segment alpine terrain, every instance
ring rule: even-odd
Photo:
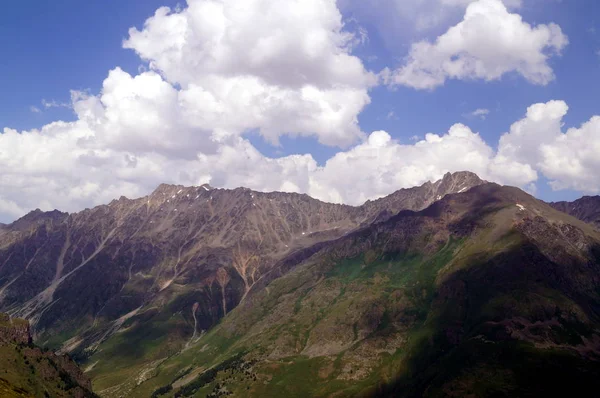
[[[74,214],[35,211],[0,229],[0,310],[30,321],[35,343],[73,357],[92,380],[94,392],[104,397],[327,396],[357,396],[456,397],[572,395],[600,385],[600,231],[596,230],[600,205],[586,198],[575,204],[547,204],[518,189],[489,183],[468,172],[462,172],[355,207],[325,203],[301,194],[256,192],[242,188],[232,190],[162,185],[145,198],[119,200]]]

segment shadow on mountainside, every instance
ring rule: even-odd
[[[600,317],[599,285],[595,284],[592,289],[578,282],[581,274],[597,274],[600,270],[600,246],[596,245],[592,249],[596,259],[568,267],[550,261],[533,244],[526,243],[510,251],[499,254],[490,260],[455,272],[438,287],[425,327],[428,332],[424,338],[414,342],[408,353],[407,364],[396,379],[365,394],[370,397],[511,397],[586,396],[600,388],[600,338],[598,334]]]

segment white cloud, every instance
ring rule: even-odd
[[[497,157],[492,148],[466,126],[461,124],[455,124],[445,135],[428,134],[422,139],[413,144],[402,144],[391,139],[390,135],[384,131],[373,132],[367,141],[346,152],[340,152],[326,162],[324,167],[316,169],[311,178],[311,187],[308,193],[326,200],[355,204],[359,204],[368,199],[375,199],[401,188],[416,186],[428,181],[440,178],[449,171],[471,170],[487,180],[524,186],[536,180],[538,176],[531,167],[505,158]]]
[[[479,108],[465,115],[466,117],[471,118],[480,118],[481,120],[485,120],[490,113],[490,109],[481,108]]]
[[[257,129],[270,141],[276,142],[281,134],[315,135],[320,142],[331,145],[350,145],[364,136],[357,123],[358,114],[370,100],[367,89],[377,80],[350,51],[364,39],[364,33],[352,34],[346,31],[334,0],[238,1],[189,0],[188,7],[171,11],[161,7],[140,32],[134,29],[124,44],[150,63],[150,71],[140,69],[135,76],[117,68],[109,72],[98,95],[73,90],[70,103],[42,100],[44,108],[71,107],[78,118],[73,122],[55,122],[36,130],[19,132],[6,128],[0,136],[0,212],[5,220],[21,215],[24,210],[39,207],[46,210],[54,208],[71,211],[106,202],[121,195],[135,197],[149,192],[162,182],[197,184],[210,181],[216,185],[230,187],[245,185],[261,189],[308,189],[308,172],[317,166],[311,156],[295,156],[278,159],[266,159],[241,136],[245,131]]]
[[[33,113],[41,113],[41,111],[38,107],[34,106],[30,106],[30,111]]]
[[[384,42],[389,51],[395,54],[404,50],[404,40],[412,41],[433,35],[438,35],[447,29],[447,27],[455,24],[460,21],[466,7],[477,0],[370,0],[368,8],[363,0],[338,0],[338,5],[345,14],[353,15],[359,23],[364,23],[375,29]],[[522,0],[504,0],[504,4],[511,9],[519,9],[522,4]]]
[[[357,116],[370,101],[367,89],[376,83],[376,77],[365,69],[361,60],[350,53],[353,46],[364,40],[364,33],[352,34],[345,30],[341,15],[334,0],[290,0],[284,1],[250,0],[241,2],[236,0],[188,0],[188,8],[172,11],[165,7],[158,9],[153,17],[149,18],[141,31],[132,28],[123,47],[133,49],[169,82],[179,84],[182,88],[180,99],[188,109],[188,115],[207,130],[219,130],[234,135],[256,128],[269,142],[276,143],[281,134],[315,135],[322,144],[348,146],[364,136],[357,123]]]
[[[397,120],[399,119],[394,110],[392,110],[387,113],[386,118],[388,120]]]
[[[216,151],[215,131],[204,126],[204,120],[195,117],[193,113],[207,105],[199,97],[195,102],[187,100],[188,91],[178,90],[156,73],[151,71],[132,76],[118,68],[111,71],[103,84],[103,89],[99,96],[90,96],[80,92],[73,92],[73,108],[80,121],[85,122],[94,133],[82,140],[81,145],[89,149],[109,148],[128,152],[135,155],[150,153],[158,153],[166,156],[190,159],[196,157],[197,152],[210,153]]]
[[[600,176],[598,172],[600,168],[600,116],[595,116],[578,128],[572,128],[552,142],[545,144],[540,148],[543,155],[543,161],[540,168],[546,176],[552,180],[551,184],[554,189],[564,189],[569,188],[588,193],[600,193]]]
[[[520,15],[510,12],[500,0],[479,0],[469,4],[462,21],[437,38],[435,42],[421,41],[413,44],[403,66],[388,74],[387,79],[389,84],[409,86],[418,89],[432,89],[443,84],[448,79],[471,80],[475,79],[488,81],[497,80],[509,72],[516,72],[532,83],[544,85],[554,79],[554,73],[548,62],[549,56],[560,54],[562,49],[569,43],[559,26],[553,23],[533,26],[523,21]]]
[[[600,155],[600,116],[594,116],[588,121],[582,124],[580,128],[571,128],[563,132],[563,119],[568,111],[568,105],[563,101],[551,101],[546,103],[541,103],[530,106],[525,117],[512,125],[510,131],[501,137],[499,145],[499,154],[523,163],[527,163],[538,170],[551,180],[551,186],[555,189],[573,189],[588,193],[600,193]]]
[[[423,139],[413,144],[401,144],[391,139],[388,133],[381,131],[372,133],[365,142],[345,152],[340,152],[320,168],[311,155],[296,155],[273,159],[263,156],[244,138],[237,136],[216,139],[194,129],[194,120],[185,117],[185,104],[179,100],[180,93],[151,71],[133,77],[116,68],[105,80],[102,93],[98,97],[72,92],[72,106],[78,116],[77,122],[54,122],[38,130],[19,132],[7,128],[0,136],[0,213],[2,220],[12,219],[35,207],[47,210],[55,208],[72,211],[107,202],[119,196],[137,197],[148,193],[162,182],[197,185],[208,182],[221,187],[245,186],[259,190],[281,190],[305,192],[324,200],[356,204],[385,195],[399,188],[411,186],[438,178],[446,172],[468,169],[492,180],[523,185],[535,180],[535,173],[520,164],[495,157],[494,152],[479,136],[463,125],[454,125],[446,135],[429,134]]]
[[[69,103],[59,102],[55,100],[47,101],[49,100],[42,99],[41,103],[46,109],[53,108],[59,108],[61,107],[66,108],[70,108],[70,104]]]

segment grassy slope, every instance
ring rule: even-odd
[[[451,241],[431,256],[403,253],[396,253],[380,256],[373,252],[332,264],[323,276],[323,264],[316,264],[297,271],[273,283],[263,297],[257,298],[251,312],[246,308],[231,315],[235,325],[225,323],[208,334],[193,348],[160,365],[156,377],[134,390],[134,396],[148,396],[161,385],[166,386],[178,380],[182,369],[206,369],[216,365],[238,352],[248,352],[245,358],[268,358],[254,365],[252,375],[246,379],[235,376],[235,382],[225,371],[196,392],[196,396],[203,396],[214,390],[215,385],[224,384],[234,393],[261,396],[288,396],[292,397],[321,396],[343,391],[345,395],[358,393],[377,383],[382,373],[392,376],[403,361],[410,341],[417,340],[433,299],[435,277],[438,271],[447,264],[461,245],[460,241]],[[347,344],[333,347],[333,352],[328,351],[328,344],[319,344],[324,338],[329,344],[341,340]],[[378,315],[371,326],[360,323],[373,312]],[[364,349],[379,352],[363,363]],[[373,368],[371,372],[363,373],[364,364]],[[246,329],[246,324],[251,328],[240,336],[237,331]],[[309,355],[299,355],[308,346]],[[164,396],[176,394],[176,389]],[[324,350],[324,355],[320,355],[319,349]],[[234,333],[227,331],[232,326]]]
[[[80,388],[75,380],[64,371],[60,365],[52,359],[51,355],[46,355],[38,348],[23,345],[11,344],[0,345],[0,397],[70,397],[77,393],[83,396],[92,396],[94,395]]]

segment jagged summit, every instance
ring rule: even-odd
[[[456,191],[456,193],[461,193],[472,187],[486,183],[487,181],[480,179],[478,175],[472,172],[468,171],[459,171],[461,172],[449,173],[451,172],[446,173],[442,179],[435,184],[439,183],[441,187],[442,186],[448,191]]]
[[[60,223],[69,215],[56,209],[51,211],[43,211],[38,208],[34,210],[17,220],[3,227],[2,229],[8,231],[25,231],[38,225],[46,223]]]
[[[195,199],[206,196],[210,197],[214,194],[235,193],[245,192],[250,195],[265,195],[272,199],[279,197],[301,197],[310,200],[320,201],[305,194],[291,193],[275,191],[271,192],[256,191],[245,187],[240,187],[233,189],[214,188],[209,184],[203,184],[199,186],[187,186],[163,183],[158,186],[151,194],[137,199],[131,199],[123,196],[110,202],[107,206],[135,206],[140,203],[146,202],[161,203],[170,203],[174,200],[193,197]],[[423,194],[423,190],[430,187],[429,191],[434,192],[432,199],[428,198],[418,205],[412,205],[408,207],[424,207],[450,193],[460,193],[474,186],[487,182],[482,180],[474,173],[467,171],[461,171],[452,173],[448,172],[439,180],[433,182],[429,181],[419,187],[403,188],[385,197],[374,200],[368,200],[362,205],[357,206],[343,205],[339,206],[359,208],[366,207],[372,207],[373,203],[388,203],[393,202],[393,197],[404,196],[407,191],[421,190],[418,195]],[[9,225],[0,225],[3,228],[11,226],[16,229],[27,229],[32,223],[63,219],[70,214],[58,210],[48,211],[43,211],[37,208]],[[83,210],[83,212],[94,212],[95,208]],[[394,212],[402,208],[393,208]]]
[[[468,171],[460,171],[458,172],[448,172],[440,179],[436,181],[426,181],[421,187],[425,187],[434,186],[441,194],[455,193],[488,182],[479,178],[475,173]],[[162,183],[149,196],[165,195],[166,196],[183,193],[186,194],[199,191],[203,189],[206,191],[241,191],[260,195],[261,194],[273,196],[274,195],[297,195],[307,197],[312,199],[309,195],[276,191],[268,192],[257,191],[246,187],[240,187],[232,189],[214,188],[208,184],[204,184],[200,186],[187,186]],[[413,188],[403,188],[389,195],[390,196],[403,191],[415,189],[419,187],[411,187]],[[367,200],[365,204],[384,199],[382,198],[375,200]],[[348,206],[353,207],[360,207],[364,205]]]

